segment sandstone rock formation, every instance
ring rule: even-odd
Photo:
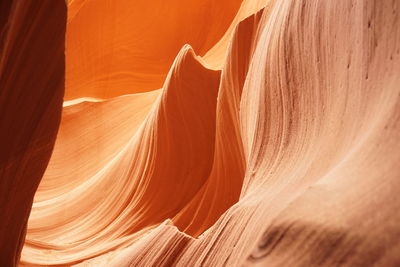
[[[64,64],[65,23],[67,10],[63,1],[2,1],[0,5],[0,154],[0,266],[13,266],[18,263],[26,232],[26,227],[35,192],[44,173],[52,151],[60,121],[64,88],[64,77],[65,69]]]
[[[98,0],[36,1],[21,0],[3,8],[0,69],[1,149],[1,262],[12,266],[17,264],[21,250],[20,266],[386,266],[400,266],[400,124],[400,3],[395,0],[319,0],[167,1]],[[63,54],[65,26],[65,67]]]

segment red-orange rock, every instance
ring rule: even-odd
[[[28,212],[32,205],[20,266],[39,266],[372,266],[398,266],[400,262],[399,164],[400,158],[400,21],[397,1],[294,0],[196,1],[170,1],[168,10],[164,2],[70,0],[68,7],[66,62],[66,91],[68,95],[60,122],[60,97],[52,107],[47,94],[62,95],[62,85],[40,93],[12,91],[2,82],[1,109],[14,110],[1,125],[4,130],[6,152],[2,159],[13,164],[15,174],[2,176],[1,190],[9,195],[16,191],[15,199],[2,198],[0,208],[6,208],[5,224],[12,215],[18,229],[0,237],[8,265],[16,264]],[[49,80],[49,72],[63,77],[52,64],[26,72],[21,59],[42,58],[53,64],[60,54],[25,52],[26,46],[16,46],[15,51],[4,55],[27,55],[11,58],[16,65],[1,65],[1,82],[10,80],[18,84],[17,74],[35,74],[35,81]],[[14,160],[9,148],[36,138],[48,144],[44,153],[33,159]],[[23,128],[15,127],[13,117],[19,109],[16,104],[18,95],[26,104],[48,109],[46,113],[24,113],[14,121]],[[41,122],[40,132],[27,131],[31,117]],[[59,131],[48,167],[44,172],[58,125]],[[20,30],[9,36],[30,37]],[[38,151],[28,145],[23,151],[31,153]],[[41,177],[41,181],[32,204],[32,195]],[[17,16],[10,21],[19,22],[23,17]],[[206,9],[215,2],[215,10]],[[14,242],[12,246],[4,246],[5,242]]]
[[[60,0],[35,1],[29,0],[19,1],[2,1],[0,7],[0,151],[0,266],[13,266],[18,263],[22,247],[24,243],[28,218],[32,205],[34,195],[50,158],[61,116],[62,102],[64,90],[64,38],[67,12],[65,2]]]

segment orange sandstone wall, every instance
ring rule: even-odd
[[[65,2],[61,0],[53,0],[41,1],[26,0],[22,1],[2,1],[0,5],[1,18],[0,25],[0,169],[0,266],[13,266],[18,263],[22,247],[24,243],[28,218],[31,210],[34,195],[48,163],[56,137],[61,115],[62,103],[64,91],[64,58],[66,15],[67,11]]]
[[[7,19],[2,16],[0,22],[3,28],[0,72],[1,145],[1,227],[1,258],[6,265],[16,266],[22,243],[21,266],[357,266],[400,266],[400,197],[400,152],[400,17],[398,0],[314,0],[176,1],[68,0],[68,18],[66,22],[64,1],[15,1],[16,5],[1,4]],[[66,99],[60,118],[64,72],[63,59],[65,22],[67,26],[66,49]]]

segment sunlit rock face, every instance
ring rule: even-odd
[[[240,0],[219,1],[207,0],[173,1],[87,0],[17,0],[1,2],[0,77],[0,213],[0,266],[349,266],[400,266],[400,18],[398,1],[380,0]]]

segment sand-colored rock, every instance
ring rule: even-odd
[[[5,242],[15,241],[15,233],[24,236],[24,220],[32,206],[20,266],[349,266],[400,266],[400,197],[400,142],[400,27],[399,2],[389,0],[347,0],[205,1],[171,2],[168,10],[161,0],[149,4],[144,1],[96,1],[70,0],[68,4],[66,63],[66,94],[61,121],[57,121],[61,107],[59,99],[50,117],[34,117],[46,120],[48,149],[37,160],[11,161],[15,169],[38,163],[38,171],[30,167],[21,175],[3,175],[1,192],[19,192],[13,201],[2,200],[0,207],[19,212],[14,219],[21,225],[14,234],[0,239],[2,246],[18,251],[18,245],[4,246]],[[15,109],[16,97],[1,93],[0,101]],[[25,186],[30,189],[30,201],[20,206]],[[5,259],[12,264],[19,258],[7,251]],[[12,68],[1,63],[2,70],[21,71],[22,67]],[[49,78],[37,68],[36,80]],[[27,104],[34,105],[40,98],[26,97]],[[21,142],[18,136],[9,137],[6,142]],[[12,116],[7,116],[3,127],[11,124]],[[44,172],[54,141],[55,146],[47,168]],[[2,159],[11,160],[10,154],[2,153]],[[32,204],[32,195],[43,175]],[[25,116],[14,121],[26,122]],[[60,132],[54,139],[58,123]],[[41,92],[39,85],[32,92]]]

